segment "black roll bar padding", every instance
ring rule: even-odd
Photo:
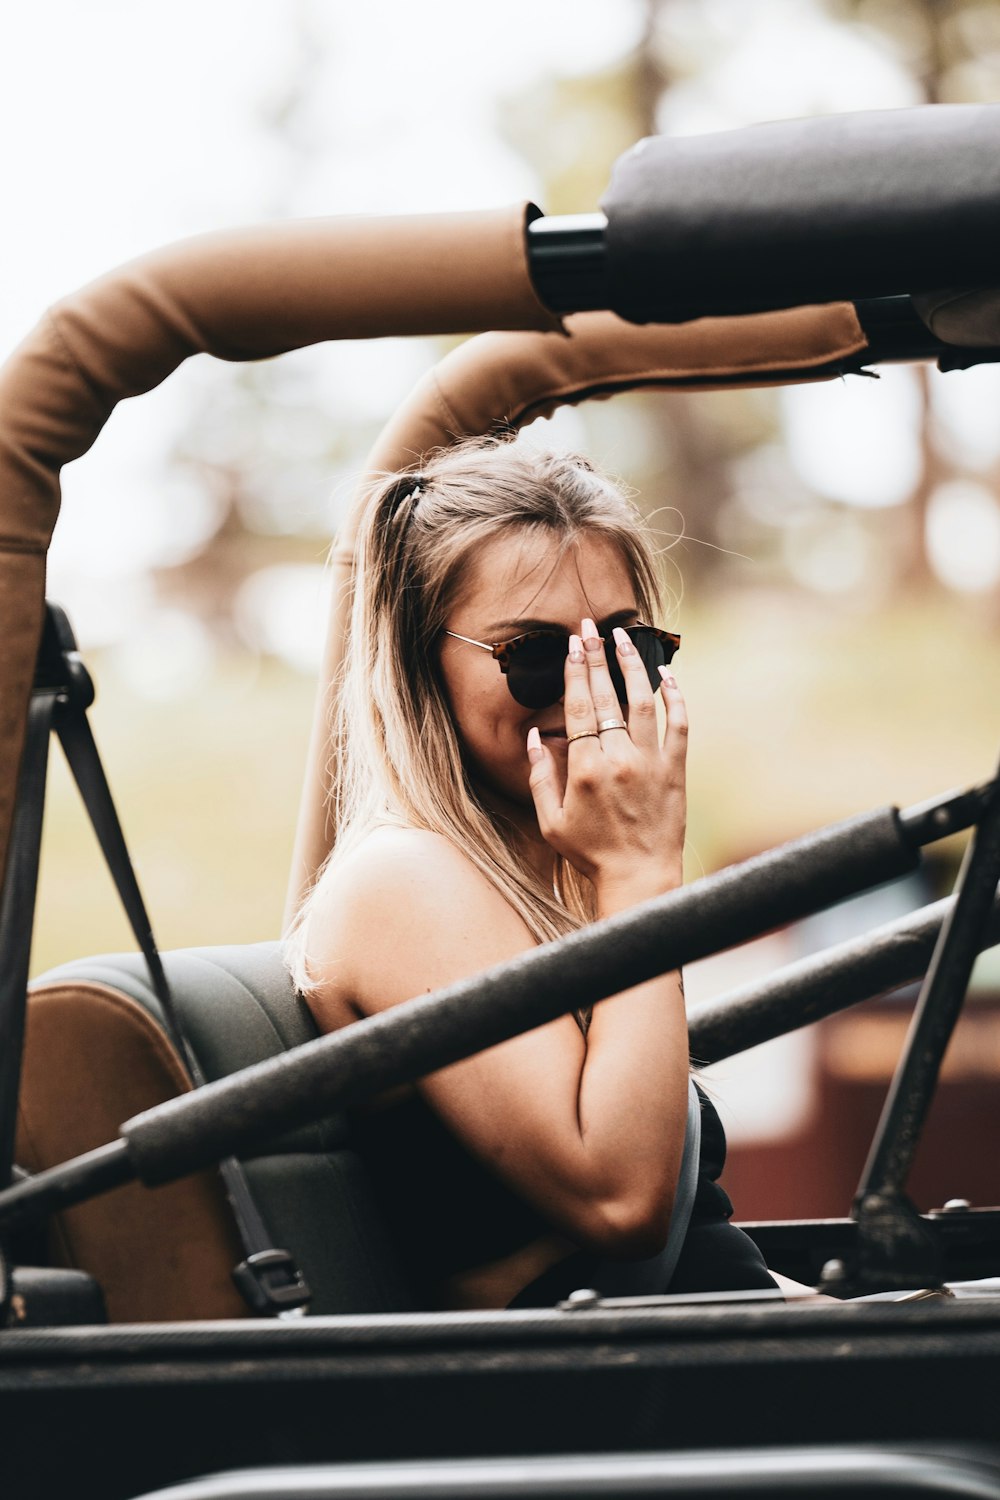
[[[567,1013],[808,914],[916,868],[920,848],[897,809],[887,806],[826,827],[517,957],[497,967],[358,1022],[138,1115],[123,1125],[119,1140],[0,1192],[0,1231],[11,1229],[138,1177],[149,1186],[171,1181],[234,1154],[244,1156],[287,1129],[351,1107],[393,1086],[410,1082]]]
[[[580,1007],[585,1006],[915,868],[919,857],[894,808],[882,808],[821,830],[529,952],[491,970],[372,1017],[134,1118],[121,1128],[136,1175],[150,1186],[173,1179],[232,1152],[251,1151],[290,1126],[355,1104],[394,1085],[409,1082]]]
[[[956,900],[951,896],[859,936],[782,967],[777,973],[735,988],[693,1008],[689,1016],[689,1036],[692,1059],[705,1064],[716,1062],[870,999],[879,998],[923,978],[942,927]],[[1000,897],[996,899],[981,941],[981,950],[1000,942]]]
[[[702,136],[646,138],[619,159],[601,205],[609,221],[604,235],[610,309],[631,322],[665,322],[818,303],[995,283],[1000,249],[1000,105],[934,105],[902,110],[872,111],[775,122]]]
[[[430,995],[423,996],[152,1109],[125,1123],[118,1140],[0,1192],[0,1230],[10,1229],[139,1177],[150,1186],[169,1181],[232,1154],[249,1153],[275,1134],[351,1106],[387,1088],[412,1081],[584,1005],[592,1004],[660,974],[742,942],[916,868],[920,846],[975,820],[988,790],[979,786],[904,810],[882,808],[816,831]]]

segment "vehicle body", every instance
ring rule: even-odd
[[[12,1265],[0,1351],[5,1422],[0,1467],[9,1495],[61,1493],[82,1474],[94,1493],[125,1497],[224,1468],[370,1462],[441,1460],[601,1455],[609,1494],[643,1485],[636,1456],[655,1454],[674,1493],[700,1475],[711,1493],[736,1493],[745,1481],[802,1494],[815,1483],[877,1488],[888,1449],[902,1450],[896,1493],[910,1493],[906,1454],[928,1444],[946,1457],[924,1467],[946,1493],[999,1493],[996,1398],[1000,1377],[1000,1263],[1000,1208],[920,1218],[905,1200],[906,1171],[976,951],[998,937],[994,897],[1000,868],[1000,793],[995,782],[901,813],[887,808],[797,841],[472,980],[320,1041],[281,975],[276,947],[169,955],[165,966],[182,1026],[208,1084],[191,1093],[141,958],[85,961],[46,979],[36,991],[25,1059],[25,1109],[50,1135],[27,1164],[36,1175],[0,1193],[0,1230]],[[637,385],[683,388],[823,379],[886,359],[937,358],[948,368],[1000,357],[1000,334],[990,280],[1000,228],[1000,107],[961,107],[806,121],[684,142],[649,142],[620,163],[602,216],[549,221],[530,210],[421,219],[309,221],[190,240],[120,269],[56,307],[0,373],[0,860],[7,860],[4,993],[23,994],[33,889],[31,821],[14,813],[40,797],[26,779],[50,733],[85,717],[88,685],[57,618],[43,639],[45,552],[57,512],[60,466],[87,450],[118,400],[151,388],[194,351],[251,360],[329,338],[485,331],[447,357],[386,427],[369,468],[392,469],[435,445]],[[931,971],[851,1220],[751,1226],[771,1265],[844,1300],[794,1303],[742,1295],[616,1303],[590,1299],[547,1312],[441,1313],[407,1304],[400,1257],[367,1216],[342,1115],[352,1104],[641,979],[737,943],[915,866],[924,843],[972,824],[977,829],[955,901],[692,1016],[696,1053],[717,1058]],[[237,1153],[280,1241],[287,1235],[314,1288],[314,1315],[293,1320],[246,1317],[227,1280],[235,1244],[212,1164]],[[328,751],[321,686],[289,894],[292,906],[328,848],[321,784]],[[88,1279],[24,1269],[50,1212],[82,1243],[113,1317],[102,1327]],[[492,1475],[514,1493],[581,1493],[579,1473],[527,1468]],[[324,1493],[398,1493],[408,1471],[337,1473]],[[425,1493],[475,1492],[483,1473],[424,1471]],[[331,681],[341,649],[345,589],[336,594],[323,681]],[[20,1056],[23,1007],[5,1017],[7,1057]],[[13,1096],[6,1090],[3,1140],[13,1141]],[[349,581],[350,527],[336,558]],[[349,1198],[361,1228],[344,1230]]]

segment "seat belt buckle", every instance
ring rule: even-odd
[[[232,1279],[253,1313],[265,1316],[278,1316],[284,1314],[304,1313],[311,1298],[311,1291],[289,1252],[282,1249],[270,1248],[250,1255],[232,1270]]]

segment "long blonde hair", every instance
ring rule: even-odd
[[[539,453],[500,439],[477,439],[440,452],[419,470],[387,476],[373,486],[359,533],[352,607],[344,671],[335,695],[331,801],[334,847],[325,867],[345,857],[375,825],[389,822],[436,832],[449,840],[497,887],[539,943],[561,936],[592,918],[592,888],[568,864],[558,859],[554,885],[549,887],[527,860],[509,824],[484,804],[469,777],[438,667],[438,640],[472,565],[489,543],[515,531],[535,531],[568,547],[583,534],[605,537],[616,546],[627,568],[643,618],[655,619],[660,592],[657,557],[640,515],[621,489],[579,457]],[[286,941],[286,956],[296,984],[305,993],[311,988],[304,932],[312,896],[308,896]]]

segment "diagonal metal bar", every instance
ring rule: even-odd
[[[856,1294],[877,1290],[940,1286],[944,1271],[940,1238],[920,1216],[904,1190],[937,1082],[944,1055],[962,1009],[972,969],[995,900],[1000,868],[1000,791],[994,783],[965,854],[957,885],[954,905],[944,922],[872,1143],[852,1209],[858,1228],[855,1252],[846,1268],[837,1267],[831,1279],[842,1293]]]
[[[953,895],[864,934],[787,965],[763,979],[735,988],[693,1008],[688,1018],[692,1059],[705,1064],[716,1062],[870,999],[886,995],[925,976],[944,922],[956,903]],[[1000,898],[994,900],[981,941],[982,949],[1000,942]]]
[[[956,886],[955,901],[943,925],[913,1017],[902,1056],[894,1076],[858,1189],[858,1203],[871,1193],[902,1193],[938,1078],[943,1057],[962,1008],[971,972],[995,901],[1000,871],[1000,783],[994,783],[980,820],[970,840]]]

